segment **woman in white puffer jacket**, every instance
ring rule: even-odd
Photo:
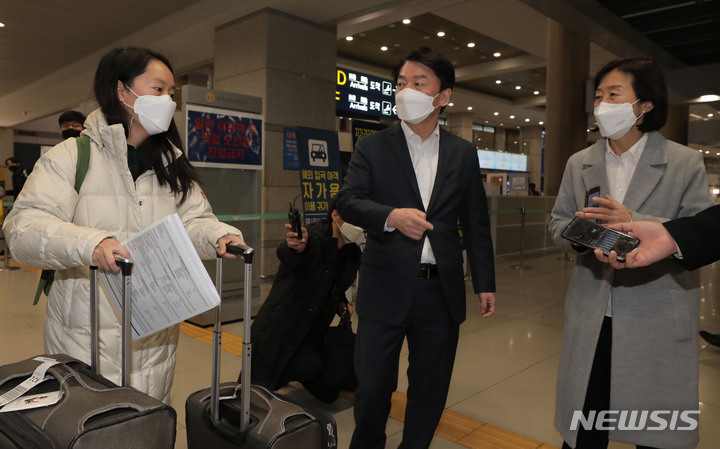
[[[197,251],[202,258],[236,257],[225,252],[225,245],[234,242],[243,243],[241,231],[217,220],[198,183],[197,173],[183,154],[177,128],[172,119],[176,104],[170,98],[174,91],[172,68],[165,57],[151,50],[139,48],[114,49],[102,58],[95,75],[94,92],[100,108],[88,116],[83,134],[90,137],[90,164],[79,193],[74,190],[76,165],[78,152],[75,137],[60,143],[40,158],[3,226],[12,254],[18,262],[39,268],[57,270],[48,299],[44,341],[46,353],[64,353],[89,363],[90,358],[88,265],[118,271],[113,254],[130,257],[128,251],[119,243],[167,215],[178,213]],[[177,325],[132,343],[131,385],[170,404],[179,329]],[[100,298],[100,372],[111,380],[120,382],[120,326],[108,300]]]

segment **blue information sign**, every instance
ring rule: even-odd
[[[336,196],[342,185],[342,180],[340,174],[340,153],[337,132],[318,129],[299,127],[297,131],[297,144],[300,167],[300,176],[304,215],[306,223],[311,223],[325,217],[328,211],[328,201]]]
[[[284,129],[283,162],[283,168],[287,170],[299,170],[299,164],[297,142],[296,132],[295,129],[289,129]]]

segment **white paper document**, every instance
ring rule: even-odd
[[[178,215],[174,214],[162,219],[122,243],[131,254],[134,264],[131,281],[132,285],[132,335],[135,340],[147,336],[209,310],[220,304],[220,298],[212,281],[200,259]],[[106,291],[119,311],[121,312],[123,279],[121,273],[106,272],[101,270],[100,278]]]

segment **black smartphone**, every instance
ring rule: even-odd
[[[579,217],[574,217],[572,221],[566,226],[562,233],[562,237],[575,243],[594,249],[600,249],[605,255],[609,255],[610,251],[614,250],[617,254],[618,261],[624,261],[627,254],[638,246],[640,241],[636,238],[618,231],[605,227],[590,220]]]
[[[297,239],[302,239],[302,224],[300,214],[298,210],[294,208],[292,203],[289,203],[290,205],[288,214],[289,222],[291,225],[291,231],[297,233]]]
[[[584,207],[596,207],[600,205],[592,200],[592,198],[599,197],[600,195],[600,187],[601,186],[597,185],[592,187],[587,188],[585,192],[585,198]]]

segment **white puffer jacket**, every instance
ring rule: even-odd
[[[94,248],[105,238],[114,237],[122,241],[164,217],[177,212],[201,258],[210,259],[216,256],[214,245],[219,238],[227,234],[242,235],[238,229],[218,221],[200,187],[194,184],[182,206],[167,186],[160,186],[153,170],[144,172],[134,183],[127,162],[127,144],[122,125],[109,126],[99,109],[87,116],[85,132],[91,139],[90,164],[79,194],[74,189],[77,154],[76,140],[72,138],[57,145],[40,158],[3,226],[14,258],[19,262],[33,267],[57,270],[48,301],[44,340],[46,353],[64,353],[89,363],[89,289],[88,270]],[[132,386],[170,404],[179,326],[175,326],[132,343]],[[120,382],[121,361],[120,342],[121,329],[115,312],[101,289],[100,308],[100,372],[114,382]]]

